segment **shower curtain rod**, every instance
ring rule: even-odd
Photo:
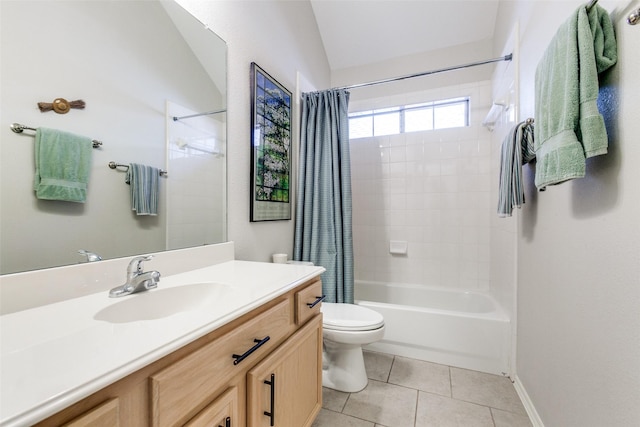
[[[353,89],[370,86],[403,80],[418,77],[461,69],[497,62],[506,61],[511,61],[513,54],[509,54],[502,57],[486,60],[455,66],[434,70],[418,73],[397,77],[374,81],[333,88],[333,90],[344,90]]]
[[[226,112],[226,109],[220,109],[222,110],[218,110],[200,113],[185,116],[181,116],[179,117],[173,116],[173,121],[179,121],[179,120],[202,116],[207,115],[219,114],[220,113]]]

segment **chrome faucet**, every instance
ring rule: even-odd
[[[111,297],[119,297],[156,288],[159,280],[160,280],[160,273],[156,271],[143,272],[143,262],[151,260],[153,258],[152,254],[147,256],[141,256],[133,258],[130,262],[127,269],[127,278],[126,283],[110,290],[109,295]]]

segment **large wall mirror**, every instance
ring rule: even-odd
[[[1,34],[0,207],[0,275],[88,261],[77,251],[86,250],[98,254],[104,259],[189,247],[226,241],[226,43],[173,1],[97,0],[86,2],[72,0],[22,1],[3,0],[0,4]],[[102,141],[103,145],[93,151],[86,203],[39,200],[34,193],[34,132],[27,130],[20,134],[10,131],[11,123],[62,130]],[[137,163],[165,169],[169,175],[160,178],[158,215],[138,215],[131,209],[130,188],[125,182],[125,168],[109,169],[109,162],[124,164]],[[68,113],[40,112],[37,102],[50,102],[59,97],[69,100],[84,100],[85,109],[71,109]]]

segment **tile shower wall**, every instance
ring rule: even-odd
[[[418,94],[405,99],[406,103],[434,100],[460,96],[470,96],[470,127],[427,131],[351,140],[355,278],[364,280],[488,290],[490,273],[490,191],[491,185],[490,148],[490,133],[480,125],[490,106],[490,82],[482,82]],[[408,247],[407,255],[392,255],[389,251],[390,240],[407,241]]]

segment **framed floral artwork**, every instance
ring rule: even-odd
[[[251,193],[250,221],[291,220],[291,93],[256,64],[252,62],[251,67]]]

